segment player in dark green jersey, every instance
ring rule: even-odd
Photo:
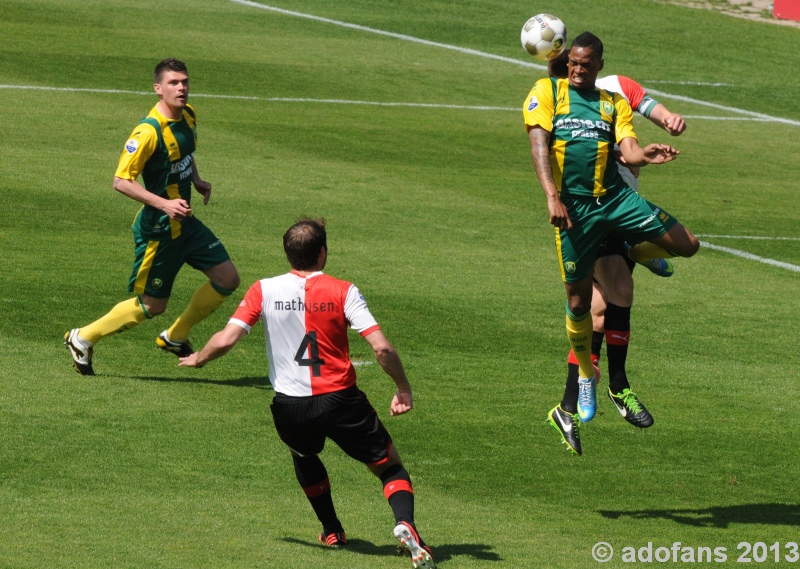
[[[213,186],[200,177],[194,155],[197,141],[195,110],[188,104],[189,78],[185,63],[175,59],[164,59],[154,69],[154,90],[160,99],[147,116],[134,129],[123,149],[114,179],[114,188],[124,195],[143,204],[135,218],[133,226],[135,257],[129,288],[135,297],[119,303],[108,313],[91,324],[66,332],[64,339],[77,371],[85,375],[94,375],[92,360],[94,345],[102,338],[131,328],[165,311],[176,275],[185,263],[207,275],[210,280],[198,288],[185,310],[169,328],[157,336],[155,344],[163,350],[183,357],[193,352],[188,338],[191,328],[218,307],[239,285],[238,273],[220,240],[195,216],[191,207],[192,187],[203,196],[203,203],[208,204]],[[136,180],[141,174],[142,184]]]
[[[700,248],[697,239],[671,215],[640,197],[621,179],[614,161],[613,148],[616,141],[627,164],[634,166],[665,163],[674,160],[680,152],[668,145],[651,144],[641,148],[632,127],[632,110],[623,96],[595,88],[596,77],[603,67],[603,44],[593,33],[585,32],[573,40],[569,54],[567,79],[545,78],[537,82],[525,103],[524,114],[537,175],[546,196],[550,221],[556,228],[556,243],[562,277],[567,292],[566,321],[567,334],[579,366],[579,392],[575,394],[577,413],[565,411],[560,405],[551,411],[550,420],[557,425],[569,447],[578,454],[582,452],[578,433],[579,421],[587,422],[593,418],[596,408],[595,382],[597,371],[591,362],[590,343],[592,332],[591,302],[592,294],[592,269],[600,242],[608,233],[619,232],[636,245],[630,255],[640,262],[656,257],[691,256]]]

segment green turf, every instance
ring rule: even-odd
[[[280,246],[281,233],[300,215],[324,216],[329,222],[329,273],[356,282],[403,359],[415,390],[415,411],[403,417],[387,416],[393,385],[376,364],[359,367],[360,382],[392,433],[415,484],[418,522],[442,567],[590,567],[595,542],[611,543],[619,567],[624,547],[725,547],[732,567],[741,542],[785,543],[798,540],[800,521],[795,465],[800,393],[797,380],[798,272],[706,248],[691,260],[676,260],[676,276],[660,280],[639,268],[628,374],[657,423],[641,433],[624,423],[601,392],[599,417],[583,428],[584,457],[569,457],[544,419],[561,397],[565,372],[564,302],[544,200],[533,170],[519,107],[541,70],[218,0],[158,2],[51,0],[0,0],[0,64],[0,85],[49,87],[74,90],[1,89],[0,234],[5,267],[0,276],[0,568],[269,568],[410,567],[410,561],[396,558],[391,515],[375,478],[331,445],[323,454],[351,548],[333,552],[315,543],[318,525],[294,478],[291,462],[271,423],[266,362],[260,328],[223,359],[200,370],[178,369],[173,358],[155,349],[154,338],[178,314],[202,279],[188,268],[179,276],[167,315],[99,344],[93,379],[74,374],[60,338],[67,329],[93,321],[125,297],[132,252],[129,226],[137,206],[110,187],[117,159],[128,133],[154,103],[149,75],[157,60],[172,55],[188,61],[199,122],[198,165],[215,188],[210,205],[194,204],[199,217],[222,238],[242,275],[243,289],[192,333],[198,345],[225,323],[250,282],[288,270]],[[683,153],[675,163],[642,171],[642,192],[702,236],[704,242],[800,266],[800,241],[744,238],[797,238],[798,77],[787,64],[800,47],[800,31],[656,2],[599,0],[529,4],[482,1],[274,0],[282,8],[533,63],[518,44],[519,27],[535,10],[556,13],[574,33],[591,28],[606,42],[606,72],[628,74],[662,93],[657,98],[688,117],[689,130],[673,142]],[[667,141],[667,135],[637,118],[641,141]],[[455,105],[459,108],[341,104],[321,100]],[[747,117],[736,109],[787,119],[790,123],[710,119]],[[372,361],[367,345],[353,336],[352,358]]]

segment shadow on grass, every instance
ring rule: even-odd
[[[625,518],[636,519],[662,519],[671,520],[679,524],[701,527],[727,528],[731,523],[800,526],[800,505],[792,504],[748,504],[750,505],[723,506],[698,509],[620,511],[612,511],[600,510],[599,512],[604,518],[615,519]]]
[[[482,544],[459,544],[455,545],[438,545],[433,547],[434,560],[438,564],[456,557],[465,556],[484,561],[501,561],[502,559],[497,553],[493,552],[491,546]],[[403,555],[399,545],[377,545],[365,540],[355,539],[348,539],[347,546],[340,551],[351,551],[362,554],[380,556],[399,556]],[[329,549],[329,547],[318,542],[314,542],[283,536],[282,541],[309,547]]]
[[[236,379],[226,380],[215,380],[202,378],[176,377],[139,376],[121,376],[128,378],[142,381],[165,382],[188,383],[194,383],[236,387],[246,387],[269,390],[273,390],[268,377],[244,377]]]

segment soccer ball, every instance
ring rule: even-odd
[[[521,42],[526,51],[534,58],[545,61],[556,57],[563,52],[567,43],[567,28],[561,19],[549,14],[538,14],[527,21],[521,31]]]

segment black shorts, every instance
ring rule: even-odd
[[[316,455],[323,450],[326,438],[330,438],[347,454],[354,459],[367,464],[379,463],[387,458],[391,437],[364,393],[353,386],[344,390],[316,396],[296,397],[276,393],[271,404],[271,410],[278,435],[284,443],[297,453],[304,456]]]
[[[612,233],[607,235],[600,244],[597,253],[596,258],[607,256],[616,255],[621,255],[632,274],[636,263],[627,256],[624,245],[625,241],[624,237],[618,233]]]

